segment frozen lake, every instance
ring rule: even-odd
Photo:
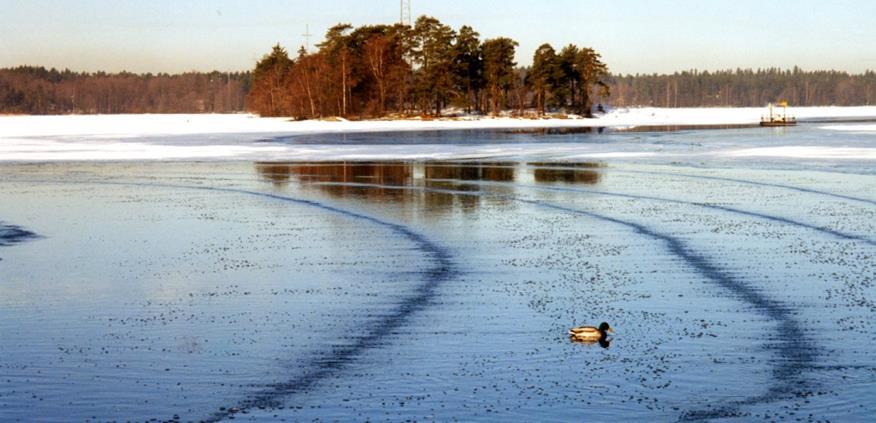
[[[42,160],[26,150],[0,168],[0,421],[134,420],[392,420],[526,421],[739,420],[865,421],[876,413],[876,155],[876,137],[870,125],[835,123],[844,130],[811,123],[784,130],[749,128],[663,132],[543,133],[528,131],[399,132],[351,135],[161,136],[126,139],[53,139],[62,155],[85,145],[123,152],[125,143],[140,143],[138,148],[253,148],[233,157],[176,157],[177,162],[152,162],[128,156],[107,162]],[[569,342],[568,327],[608,321],[617,330],[608,348]],[[22,135],[16,145],[45,145],[46,137]],[[272,147],[285,162],[266,160]]]

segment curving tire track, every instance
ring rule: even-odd
[[[38,238],[39,236],[35,233],[22,228],[16,225],[9,225],[0,220],[0,247],[12,246],[20,243]],[[2,261],[3,257],[0,257],[0,261]]]
[[[622,170],[613,170],[614,172],[662,176],[672,176],[685,178],[731,182],[735,183],[762,187],[777,188],[809,194],[814,194],[842,200],[857,202],[873,206],[876,206],[876,200],[874,200],[847,195],[834,193],[808,188],[789,185],[749,180],[745,179],[683,173],[647,171]]]
[[[619,169],[612,169],[611,172],[616,173],[626,173],[630,174],[663,176],[707,180],[726,182],[731,182],[739,184],[781,189],[829,197],[836,199],[861,203],[876,207],[876,200],[808,188],[791,185],[750,180],[746,179],[685,173]],[[582,168],[565,166],[532,166],[532,167],[544,169],[569,170],[579,170]]]
[[[847,233],[824,226],[818,226],[794,220],[789,218],[706,203],[692,202],[661,197],[641,195],[577,188],[541,186],[522,184],[487,181],[464,181],[452,179],[428,179],[429,181],[444,182],[452,182],[462,185],[493,186],[504,186],[543,191],[582,193],[605,196],[641,200],[655,201],[706,208],[774,222],[804,228],[842,239],[856,241],[876,246],[876,240],[853,234]]]
[[[670,253],[678,257],[715,285],[728,291],[735,298],[747,304],[753,311],[777,323],[775,342],[765,345],[766,349],[772,351],[776,357],[776,363],[772,367],[773,382],[767,388],[765,393],[740,400],[727,402],[719,406],[702,410],[687,410],[679,417],[679,421],[689,421],[740,416],[740,406],[767,403],[793,396],[808,386],[805,373],[815,367],[815,348],[800,324],[794,317],[790,307],[779,301],[771,299],[755,288],[736,278],[730,273],[722,269],[694,250],[678,237],[661,233],[641,224],[592,212],[535,200],[525,199],[505,194],[450,190],[435,188],[359,183],[322,182],[315,185],[326,185],[409,190],[459,195],[500,198],[587,217],[628,227],[636,233],[662,242]]]
[[[0,247],[10,246],[33,239],[38,238],[37,234],[22,228],[16,225],[9,225],[0,220]]]
[[[238,412],[254,408],[274,408],[280,405],[284,399],[307,390],[320,381],[334,375],[366,351],[380,345],[383,339],[405,324],[413,314],[425,308],[435,295],[437,286],[451,279],[455,273],[452,257],[449,251],[403,225],[381,220],[374,217],[323,204],[318,202],[273,194],[230,188],[205,188],[206,190],[251,195],[313,207],[348,217],[365,221],[375,225],[384,227],[407,238],[415,244],[419,250],[426,254],[432,263],[431,267],[421,272],[423,283],[418,286],[412,296],[399,303],[394,310],[383,316],[350,345],[332,349],[330,354],[319,358],[304,366],[308,371],[300,377],[285,382],[273,384],[241,401],[234,409]],[[216,422],[232,416],[229,412],[220,411],[209,416],[203,421]]]
[[[453,278],[457,273],[452,255],[448,250],[406,226],[314,201],[244,189],[161,183],[94,181],[62,181],[29,180],[17,182],[59,184],[98,185],[182,189],[239,194],[259,197],[311,207],[385,228],[408,239],[426,256],[432,265],[420,272],[422,282],[414,291],[413,295],[404,300],[377,321],[362,330],[364,334],[349,345],[336,348],[303,366],[306,370],[302,376],[284,382],[272,384],[257,392],[250,394],[226,411],[218,411],[201,420],[207,422],[216,422],[235,417],[235,413],[255,408],[274,408],[293,395],[306,391],[320,381],[336,374],[366,351],[380,345],[386,337],[407,323],[412,315],[424,309],[434,297],[439,285]]]
[[[814,348],[789,308],[782,303],[768,298],[756,289],[735,278],[689,247],[679,238],[660,233],[644,225],[592,212],[540,201],[525,199],[503,194],[420,187],[357,183],[320,182],[313,185],[329,185],[423,191],[447,194],[501,198],[588,217],[625,226],[639,234],[661,241],[672,254],[680,258],[699,273],[717,285],[727,290],[760,314],[777,323],[776,342],[765,346],[779,358],[772,369],[773,381],[765,393],[705,410],[690,410],[680,415],[680,420],[696,420],[738,416],[740,406],[765,403],[785,398],[806,387],[805,372],[813,367],[815,359]],[[396,313],[386,317],[376,329],[350,346],[333,351],[332,357],[337,360],[322,360],[313,367],[314,371],[288,383],[276,384],[241,401],[237,409],[277,406],[281,400],[307,389],[317,382],[337,372],[362,352],[379,344],[381,339],[404,322],[408,316],[425,306],[438,283],[427,283],[418,288],[418,294],[397,309]],[[429,241],[402,226],[312,201],[241,189],[154,183],[92,182],[100,184],[176,188],[226,192],[253,195],[317,207],[391,228],[414,240],[425,251],[430,251],[437,265],[425,273],[426,280],[439,281],[449,279],[453,273],[450,255],[440,248],[436,251],[426,245]],[[853,239],[848,235],[779,217],[715,206],[711,207],[722,210],[822,231],[842,238]],[[211,415],[206,421],[218,421],[230,417],[228,411]],[[636,198],[632,195],[581,190],[592,194],[615,195]],[[641,197],[645,199],[680,202],[678,200]],[[687,203],[699,206],[712,206],[698,203]]]

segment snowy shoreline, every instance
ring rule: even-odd
[[[755,134],[761,141],[738,139],[732,143],[689,148],[682,144],[648,143],[619,139],[604,143],[552,142],[529,142],[524,138],[467,143],[468,137],[452,141],[413,138],[412,142],[401,145],[393,144],[393,139],[405,138],[404,131],[425,131],[604,127],[757,125],[765,108],[716,108],[682,109],[643,108],[618,109],[595,119],[465,118],[434,120],[294,121],[284,118],[265,118],[244,114],[0,116],[0,162],[183,160],[213,161],[222,160],[294,160],[315,161],[338,160],[437,160],[505,158],[544,158],[550,160],[621,159],[687,157],[773,157],[876,161],[876,149],[870,141],[870,134],[876,134],[876,124],[838,124],[829,120],[876,120],[876,106],[795,108],[789,112],[801,120],[826,120],[822,123],[793,129],[789,134],[818,130],[828,134],[847,134],[867,137],[863,144],[834,138],[799,143],[793,138],[774,136],[772,131]],[[325,144],[296,143],[293,137],[302,135],[384,133],[397,134],[361,143],[333,143],[330,137]]]
[[[598,118],[561,119],[555,118],[547,119],[475,117],[447,118],[432,120],[407,119],[403,120],[364,120],[360,121],[330,120],[293,121],[287,118],[264,118],[249,114],[156,114],[102,115],[22,115],[0,116],[0,139],[12,137],[85,136],[113,136],[122,138],[149,135],[224,134],[261,134],[268,133],[299,134],[411,131],[443,130],[602,127],[624,127],[678,125],[736,125],[757,124],[766,110],[762,108],[660,108],[644,107],[616,109]],[[849,119],[876,118],[876,106],[853,107],[810,107],[794,108],[788,112],[800,119]]]

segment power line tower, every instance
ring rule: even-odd
[[[412,20],[411,5],[411,0],[400,0],[400,24],[405,25],[412,26],[413,24]]]

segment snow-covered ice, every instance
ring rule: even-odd
[[[645,107],[617,109],[597,119],[519,119],[506,117],[456,120],[408,120],[322,121],[318,120],[296,121],[284,118],[263,118],[248,114],[178,114],[19,116],[0,116],[0,137],[61,136],[82,136],[123,138],[138,137],[147,135],[244,134],[284,133],[289,134],[341,132],[432,130],[555,127],[621,127],[655,125],[729,125],[756,124],[765,112],[764,108],[662,108]],[[791,113],[800,119],[853,118],[876,118],[876,106],[855,107],[814,107],[794,108]]]
[[[282,118],[262,118],[247,114],[8,116],[0,116],[0,162],[164,160],[418,160],[474,158],[531,157],[555,159],[648,157],[661,154],[733,158],[744,157],[826,158],[834,160],[876,160],[876,145],[852,145],[832,137],[825,137],[825,143],[808,144],[804,147],[773,144],[777,141],[785,144],[787,138],[746,140],[739,139],[724,143],[716,142],[684,149],[665,143],[644,143],[627,137],[599,143],[575,142],[565,139],[528,141],[525,137],[492,139],[474,143],[459,139],[418,140],[400,145],[389,145],[378,137],[366,143],[349,143],[337,137],[353,134],[397,133],[408,131],[485,130],[544,128],[626,128],[642,126],[701,125],[739,125],[756,124],[764,112],[763,108],[710,108],[692,109],[633,108],[616,110],[597,119],[538,119],[490,118],[454,120],[328,121],[293,121]],[[814,107],[792,109],[800,120],[876,119],[876,107]],[[814,129],[827,133],[872,133],[875,127],[870,123],[829,124]],[[324,137],[316,142],[302,143],[296,141],[303,136]],[[771,134],[770,129],[758,129],[758,134]]]
[[[821,129],[838,131],[855,132],[867,132],[876,133],[876,125],[872,124],[848,124],[844,125],[830,125],[821,127]]]

